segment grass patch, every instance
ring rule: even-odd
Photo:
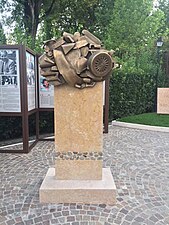
[[[122,122],[133,123],[147,125],[156,126],[165,127],[169,127],[169,115],[161,115],[154,113],[147,113],[143,114],[137,115],[121,118],[116,120]]]

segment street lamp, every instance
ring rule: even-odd
[[[162,47],[163,43],[162,37],[159,37],[156,43],[157,47]]]
[[[160,53],[159,55],[160,51],[160,47],[162,47],[163,43],[162,37],[159,37],[156,43],[157,49],[157,70],[156,74],[155,87],[155,100],[154,111],[157,112],[157,95],[158,81],[159,72],[160,64]]]

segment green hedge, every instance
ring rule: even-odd
[[[128,73],[127,73],[119,69],[118,69],[114,71],[110,80],[110,98],[109,103],[110,101],[109,110],[109,118],[110,122],[111,120],[131,115],[134,115],[149,112],[153,112],[154,108],[155,99],[156,81],[156,74],[140,74],[132,72]],[[164,74],[160,73],[158,81],[158,87],[162,86],[163,87],[165,83],[165,79]]]
[[[3,141],[8,140],[12,138],[14,139],[17,138],[21,138],[22,136],[22,121],[21,117],[15,117],[1,116],[0,119],[0,141]]]
[[[22,119],[21,117],[11,116],[0,116],[0,142],[2,142],[6,140],[22,138]],[[40,112],[39,115],[39,133],[42,134],[49,134],[54,133],[54,115],[53,111],[49,111],[47,112]],[[35,114],[33,114],[29,116],[29,137],[34,136],[36,133],[36,119]]]

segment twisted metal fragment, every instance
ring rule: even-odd
[[[83,30],[82,33],[76,32],[72,34],[64,32],[62,37],[56,40],[49,40],[44,43],[44,48],[45,52],[39,59],[40,66],[41,70],[41,75],[45,77],[48,81],[50,83],[56,86],[61,85],[66,83],[71,86],[81,89],[88,87],[93,87],[97,82],[104,81],[111,73],[114,66],[114,62],[112,58],[113,51],[108,51],[102,48],[101,41],[87,30]]]

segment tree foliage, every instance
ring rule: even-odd
[[[95,10],[99,4],[99,0],[75,0],[77,1],[69,0],[47,0],[49,1],[41,0],[18,0],[12,1],[6,0],[6,6],[8,5],[8,10],[11,11],[11,15],[8,19],[8,24],[15,21],[15,36],[16,40],[14,41],[19,41],[24,40],[22,42],[27,44],[31,47],[34,48],[37,35],[38,25],[40,25],[40,29],[42,29],[43,33],[43,38],[48,39],[55,35],[53,34],[59,33],[65,30],[69,32],[74,32],[86,28],[92,27],[95,23],[96,19],[95,14]],[[5,4],[5,0],[2,0],[4,5]],[[0,6],[2,10],[2,5],[0,5]]]
[[[169,0],[160,0],[158,1],[159,5],[159,8],[164,12],[165,16],[165,24],[164,29],[168,28],[167,29],[169,32]]]
[[[96,22],[97,21],[96,14],[96,10],[99,5],[100,0],[91,0],[93,1],[85,0],[75,0],[77,1],[69,0],[58,0],[58,3],[56,8],[55,9],[55,13],[48,18],[45,18],[41,25],[41,32],[44,40],[45,39],[50,39],[50,38],[59,36],[63,31],[73,33],[77,31],[81,31],[83,29],[88,29],[92,32],[95,32]]]
[[[6,10],[10,11],[11,13],[11,17],[10,15],[6,21],[9,26],[13,21],[15,24],[15,28],[14,32],[18,35],[15,36],[20,39],[19,40],[23,38],[23,42],[27,41],[27,44],[34,49],[37,32],[38,26],[46,16],[46,18],[54,11],[52,11],[56,2],[55,0],[47,0],[49,1],[41,0],[19,0],[11,1],[7,0],[7,1],[2,0],[2,2],[0,6],[1,7],[1,11]],[[18,36],[19,32],[22,35]],[[25,38],[21,37],[25,35]]]
[[[165,33],[164,37],[163,35],[164,44],[163,48],[168,50],[169,48],[169,0],[159,0],[159,7],[164,14],[165,15],[164,20],[163,30]]]
[[[154,42],[158,36],[162,36],[162,27],[164,23],[164,14],[159,10],[153,11],[153,0],[134,0],[136,1],[128,0],[115,1],[115,3],[112,18],[110,25],[107,31],[107,35],[106,44],[109,48],[116,50],[116,55],[120,63],[124,63],[128,68],[132,66],[136,69],[143,66],[138,62],[143,60],[142,57],[146,57],[149,61],[152,56],[152,52],[154,48]],[[149,51],[149,58],[148,56]]]
[[[160,62],[157,63],[156,41],[158,37],[165,35],[165,16],[163,11],[159,9],[154,9],[153,0],[121,0],[115,1],[114,6],[113,13],[111,17],[111,21],[107,30],[105,41],[107,48],[111,48],[115,50],[115,57],[121,68],[114,71],[110,86],[110,115],[111,119],[126,116],[132,114],[136,114],[153,111],[154,101],[155,103],[156,83],[156,78],[157,68],[159,71],[157,85],[165,86],[165,78],[164,74],[159,67],[160,67]]]
[[[0,45],[5,44],[6,44],[6,36],[5,36],[3,28],[1,22],[0,24]]]

